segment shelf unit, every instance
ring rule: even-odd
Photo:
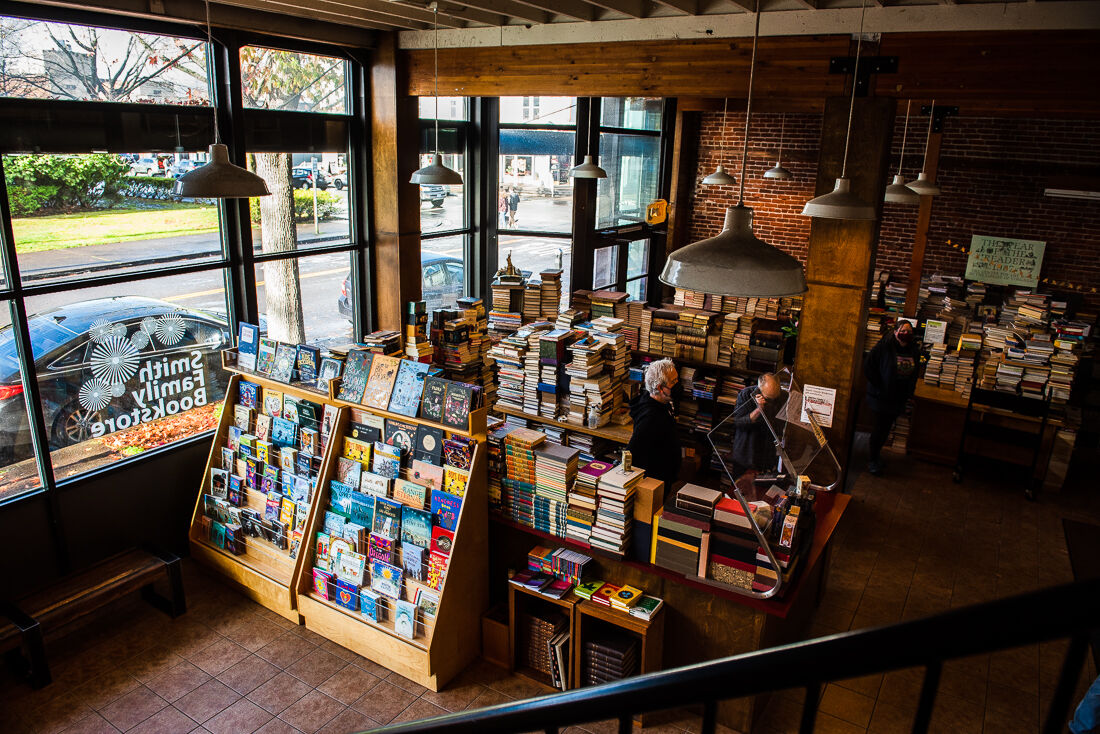
[[[549,418],[497,405],[493,408],[495,412],[561,428],[565,430],[572,431],[605,439],[624,446],[629,443],[633,429],[632,425],[616,426],[611,426],[595,429],[591,429],[583,425],[564,422]]]
[[[572,642],[575,625],[575,609],[581,600],[571,591],[560,599],[549,597],[515,583],[509,582],[509,669],[551,690],[561,691],[553,685],[551,677],[537,670],[524,666],[517,666],[517,647],[523,641],[519,639],[518,617],[526,609],[540,607],[557,607],[567,616],[570,635],[570,664],[566,673],[567,677],[566,690],[575,687],[577,679],[574,674]]]
[[[223,354],[223,366],[232,373],[226,392],[220,421],[203,476],[203,482],[194,507],[189,533],[190,551],[193,558],[223,575],[245,595],[296,624],[302,623],[296,597],[297,583],[308,550],[307,535],[303,535],[303,540],[296,557],[291,558],[288,553],[265,539],[249,537],[245,539],[246,551],[243,555],[236,555],[214,545],[202,532],[203,498],[209,485],[211,469],[220,465],[220,451],[227,443],[228,433],[234,417],[233,405],[237,404],[241,379],[253,382],[265,389],[271,388],[295,398],[321,404],[327,402],[323,395],[235,369],[236,361]],[[317,480],[318,487],[326,484],[332,470],[333,445],[330,440],[323,457]],[[254,492],[248,495],[248,506],[263,513],[265,495]],[[315,489],[305,528],[312,527],[318,508],[318,493]],[[340,411],[339,420],[346,423],[346,411]]]

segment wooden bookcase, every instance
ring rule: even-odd
[[[460,430],[430,421],[332,399],[327,401],[344,407],[339,432],[334,434],[329,447],[341,445],[349,422],[360,411],[405,422],[442,428],[448,436],[458,435],[477,440],[466,490],[455,531],[454,546],[439,595],[438,611],[433,624],[417,623],[417,637],[410,639],[398,635],[394,629],[392,603],[387,621],[374,622],[314,593],[312,575],[314,549],[312,541],[323,524],[324,509],[329,506],[329,489],[327,480],[319,489],[315,499],[317,511],[311,516],[306,535],[311,541],[296,579],[297,603],[307,628],[436,692],[475,659],[480,651],[481,616],[488,607],[488,493],[485,425],[487,408],[471,411],[470,429]],[[338,381],[331,381],[329,394],[333,396],[339,391]]]
[[[298,577],[311,547],[308,534],[304,536],[295,558],[265,539],[249,537],[245,538],[246,552],[242,555],[236,555],[211,543],[202,531],[203,499],[209,485],[211,469],[220,465],[222,447],[227,445],[228,433],[234,419],[233,406],[238,403],[239,384],[242,379],[259,384],[263,389],[272,388],[286,395],[323,405],[328,401],[322,393],[301,389],[254,374],[238,371],[235,367],[235,354],[231,357],[223,352],[223,366],[233,373],[226,392],[216,436],[210,452],[191,520],[189,535],[191,556],[199,562],[222,574],[245,595],[296,624],[302,622],[296,601]],[[318,489],[326,485],[333,466],[333,442],[329,441],[318,475]],[[315,489],[306,525],[307,531],[312,525],[319,506],[319,492]],[[255,492],[249,493],[248,506],[263,513],[264,495]],[[339,419],[341,427],[347,424],[346,411],[341,410]]]
[[[570,635],[570,664],[565,673],[567,679],[566,690],[575,687],[576,678],[574,674],[572,642],[575,628],[575,618],[574,609],[581,600],[571,591],[560,599],[549,597],[515,583],[509,583],[509,669],[541,685],[560,692],[553,684],[552,678],[540,671],[524,666],[517,666],[517,648],[526,641],[519,638],[518,616],[528,609],[556,607],[567,616]]]
[[[639,639],[640,657],[638,675],[661,670],[663,646],[665,604],[648,620],[587,600],[581,600],[574,609],[571,663],[573,680],[576,687],[584,687],[582,659],[585,639],[601,626],[613,626]]]

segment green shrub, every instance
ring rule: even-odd
[[[37,189],[36,200],[43,200],[38,210],[47,209],[58,211],[108,209],[120,201],[129,163],[117,155],[99,154],[75,156],[43,154],[4,156],[5,179],[9,188],[21,187],[29,191]],[[41,199],[51,187],[53,191],[48,197]]]
[[[313,194],[312,189],[296,189],[292,191],[294,222],[299,223],[311,222],[313,218]],[[337,195],[327,191],[317,190],[317,212],[319,221],[327,221],[332,219],[336,216],[340,199]],[[250,201],[250,216],[252,224],[260,224],[260,200],[253,197]]]
[[[48,202],[57,195],[57,187],[52,186],[22,185],[10,185],[8,189],[9,208],[12,216],[20,217],[33,215],[38,213],[47,206]]]
[[[131,198],[139,198],[157,200],[178,201],[182,198],[172,193],[175,183],[174,179],[162,177],[128,176],[124,180],[124,185],[121,191],[122,195]]]

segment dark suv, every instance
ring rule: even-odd
[[[313,185],[313,178],[314,174],[309,167],[304,166],[300,166],[292,169],[291,173],[292,177],[292,188],[299,189],[310,189]],[[320,190],[325,190],[329,187],[330,183],[329,179],[319,170],[316,172],[317,180],[317,188]]]

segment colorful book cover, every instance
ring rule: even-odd
[[[254,410],[246,405],[234,405],[234,425],[241,429],[242,432],[249,432],[252,423]]]
[[[424,562],[426,549],[410,543],[404,542],[401,545],[401,557],[403,570],[407,586],[410,580],[419,581],[424,581]]]
[[[335,406],[326,404],[324,407],[323,416],[320,427],[320,431],[323,436],[327,436],[331,435],[336,426],[339,409]]]
[[[371,461],[372,447],[370,443],[353,438],[349,436],[344,438],[342,455],[345,457],[369,466]]]
[[[431,532],[431,550],[445,555],[449,555],[453,547],[454,537],[454,533],[441,526],[434,526]]]
[[[402,504],[380,497],[375,499],[375,511],[372,531],[381,536],[395,541],[400,535],[401,514]]]
[[[330,510],[326,510],[324,516],[322,528],[324,532],[335,538],[342,537],[344,528],[348,521],[346,517]]]
[[[365,619],[376,623],[386,618],[384,600],[374,589],[364,588],[360,592],[360,612]]]
[[[442,422],[444,402],[446,394],[448,381],[440,377],[430,376],[425,379],[424,389],[422,399],[420,417],[436,422]]]
[[[371,561],[378,560],[388,563],[394,563],[395,550],[396,544],[394,540],[372,533],[370,533],[368,543],[368,556]]]
[[[333,536],[330,541],[329,557],[330,559],[330,568],[335,569],[336,564],[341,554],[345,553],[354,552],[352,545],[347,538],[340,536]]]
[[[360,487],[360,491],[368,495],[385,498],[389,496],[390,492],[391,479],[371,472],[364,471],[361,476]]]
[[[308,454],[299,452],[298,451],[295,469],[297,474],[304,476],[310,476],[314,474],[314,457]]]
[[[279,486],[277,478],[265,473],[259,479],[260,482],[259,491],[266,495],[279,494],[278,489]]]
[[[271,441],[260,439],[258,436],[254,445],[255,455],[256,459],[263,464],[267,464],[271,463],[272,457],[272,451],[273,445]]]
[[[318,532],[316,537],[315,550],[315,556],[316,566],[326,570],[329,570],[329,551],[331,539],[330,535],[324,532]]]
[[[329,382],[334,379],[340,377],[341,371],[343,364],[340,360],[329,357],[325,357],[321,359],[317,385],[327,390]]]
[[[338,578],[360,587],[363,582],[367,560],[365,555],[350,551],[346,551],[339,554],[332,565],[333,572]]]
[[[575,593],[579,596],[585,599],[590,599],[592,595],[602,587],[606,583],[601,580],[591,580],[589,581],[584,581],[576,587]]]
[[[469,471],[446,466],[444,469],[444,491],[461,498],[465,496],[466,489],[469,477]]]
[[[217,499],[226,499],[228,495],[229,472],[222,469],[211,469],[210,474],[210,494]]]
[[[314,582],[313,591],[321,598],[326,600],[330,599],[329,588],[332,578],[332,573],[325,569],[315,567],[312,569]]]
[[[240,438],[243,433],[247,432],[247,429],[243,430],[235,424],[229,427],[227,443],[227,447],[232,451],[236,452],[240,445]]]
[[[424,510],[407,507],[403,507],[401,511],[401,529],[400,538],[403,543],[409,543],[424,548],[428,548],[433,538],[432,514]]]
[[[401,569],[391,564],[376,560],[371,563],[371,589],[382,595],[395,600],[400,599],[403,573]]]
[[[299,407],[299,401],[295,397],[284,394],[283,399],[282,418],[296,424],[300,424]]]
[[[276,349],[274,366],[271,371],[271,378],[279,382],[290,383],[294,377],[296,356],[297,352],[295,345],[285,344],[280,343]]]
[[[394,624],[395,630],[398,635],[409,639],[413,639],[415,635],[416,623],[416,606],[410,602],[402,600],[397,600],[394,619]]]
[[[296,447],[297,431],[297,424],[284,418],[272,418],[271,441],[280,447],[287,446],[292,447]]]
[[[425,380],[430,365],[407,359],[401,359],[389,403],[388,411],[411,417],[415,417],[418,413]]]
[[[279,465],[281,470],[291,474],[295,473],[297,458],[297,451],[294,447],[284,446],[279,449]]]
[[[289,474],[283,482],[289,485],[292,499],[298,503],[309,503],[311,498],[313,483],[306,477],[299,475]]]
[[[278,522],[280,513],[282,496],[277,493],[269,493],[266,498],[264,519],[268,522]]]
[[[398,357],[376,354],[373,359],[369,377],[363,396],[362,403],[368,406],[383,410],[387,409],[390,397],[401,361]]]
[[[233,505],[238,507],[244,504],[247,498],[244,487],[243,477],[230,473],[227,494],[227,500]]]
[[[372,414],[367,418],[377,422],[375,423],[350,421],[348,427],[348,436],[357,440],[371,444],[382,439],[384,424],[384,419],[380,416],[376,416]]]
[[[443,446],[445,437],[443,429],[426,425],[418,425],[416,432],[414,450],[414,458],[436,465],[442,465]]]
[[[591,599],[593,602],[602,604],[610,607],[610,598],[618,592],[620,587],[610,583],[606,583],[593,594]]]
[[[439,595],[428,587],[418,583],[413,586],[413,602],[427,618],[433,618],[437,615],[439,606]]]
[[[418,427],[414,424],[394,419],[386,419],[385,424],[385,443],[394,446],[400,447],[403,455],[410,455],[415,444],[415,438]]]
[[[443,445],[443,452],[444,464],[458,469],[469,470],[472,463],[473,451],[476,444],[474,440],[459,436],[453,436],[444,440]]]
[[[429,554],[427,583],[433,589],[438,591],[442,588],[446,572],[449,556],[437,552],[433,550]]]
[[[375,497],[361,493],[354,490],[349,497],[348,508],[348,515],[352,522],[366,528],[372,528],[373,524],[375,503]]]
[[[257,414],[255,422],[255,434],[257,438],[265,441],[270,439],[272,424],[272,417],[265,414]]]
[[[220,451],[221,457],[221,466],[220,468],[228,472],[232,472],[235,464],[236,456],[234,451],[226,447],[222,447]]]
[[[320,453],[319,448],[319,435],[318,431],[312,428],[301,428],[299,432],[299,440],[300,450],[305,453],[311,455],[317,455]]]
[[[443,483],[443,467],[413,459],[409,469],[409,474],[410,480],[430,490],[442,489]]]
[[[353,487],[337,479],[332,479],[329,483],[329,498],[330,506],[340,512],[346,515],[348,514],[348,507],[351,502]]]
[[[341,606],[351,611],[358,611],[359,588],[358,584],[348,582],[343,579],[338,578],[336,581],[336,597],[334,601]]]
[[[289,498],[284,496],[281,501],[279,517],[279,521],[290,527],[294,525],[297,507],[295,503]]]
[[[260,404],[261,386],[252,382],[241,380],[238,384],[238,395],[239,403],[253,409],[257,409]]]
[[[256,371],[259,340],[259,330],[258,326],[245,322],[240,322],[238,337],[238,365],[242,370]]]
[[[265,388],[263,395],[263,412],[267,415],[273,418],[282,417],[283,392],[269,388]]]
[[[338,481],[351,487],[359,487],[362,471],[362,464],[354,460],[343,457],[338,457],[336,468],[336,477]]]
[[[257,354],[257,364],[256,371],[261,374],[270,375],[273,369],[278,345],[278,342],[272,339],[261,337],[259,340]]]
[[[377,441],[374,446],[374,451],[371,468],[373,473],[392,479],[400,478],[401,453],[399,448]]]
[[[417,509],[423,509],[426,497],[426,488],[409,480],[399,479],[394,481],[393,499],[409,507]]]
[[[473,396],[473,387],[465,383],[451,382],[447,387],[443,411],[442,424],[465,430],[469,429],[469,417]]]
[[[440,490],[433,490],[431,494],[431,511],[437,525],[453,532],[456,528],[462,503],[460,498]]]
[[[337,397],[339,400],[352,403],[362,403],[365,389],[367,385],[373,359],[373,354],[364,350],[352,350],[348,354],[343,377]]]
[[[296,364],[300,380],[304,383],[311,385],[316,384],[318,379],[320,364],[320,351],[317,347],[309,345],[297,345]]]

